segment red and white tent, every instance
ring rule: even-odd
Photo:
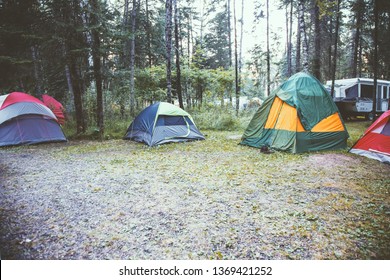
[[[381,162],[390,163],[390,109],[381,115],[364,133],[362,137],[356,142],[350,150],[350,152],[364,156],[381,161]]]
[[[13,92],[6,95],[0,95],[0,146],[24,145],[48,142],[59,142],[66,141],[66,139],[55,115],[42,101],[28,94],[20,92]]]
[[[42,100],[45,105],[50,109],[51,109],[57,118],[58,122],[60,125],[64,125],[65,121],[64,110],[65,112],[63,105],[58,101],[54,98],[48,95],[44,94],[43,96],[42,94]]]

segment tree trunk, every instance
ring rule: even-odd
[[[286,3],[285,12],[285,23],[286,39],[285,51],[287,62],[287,67],[288,69],[288,64],[289,56],[288,52],[289,38],[289,25],[288,10],[288,6]]]
[[[72,81],[70,71],[69,65],[67,63],[65,66],[65,74],[67,82],[68,90],[69,95],[67,99],[68,101],[66,104],[66,110],[69,114],[69,112],[73,112],[74,102],[74,94]]]
[[[240,40],[239,57],[239,64],[238,62],[239,68],[239,84],[241,87],[241,76],[242,62],[242,58],[243,34],[244,16],[244,0],[242,0],[241,5],[241,11],[240,28]]]
[[[358,67],[357,72],[357,76],[360,77],[362,76],[363,63],[362,58],[362,54],[363,50],[362,45],[362,40],[364,39],[360,38],[359,41],[358,57],[358,61],[357,66]],[[390,99],[389,100],[390,102]],[[389,107],[390,109],[390,106]]]
[[[230,6],[231,0],[227,0],[227,9],[228,25],[228,29],[227,27],[228,32],[228,36],[229,52],[229,66],[231,69],[232,65],[232,47],[231,30],[231,10]],[[231,99],[231,96],[230,97]]]
[[[313,12],[314,24],[314,47],[313,68],[313,75],[319,80],[321,80],[321,41],[320,22],[320,18],[318,2],[316,0]]]
[[[91,19],[92,31],[92,47],[93,65],[95,81],[96,86],[97,102],[97,125],[99,129],[99,137],[100,141],[104,140],[104,114],[103,103],[102,80],[101,62],[100,55],[100,37],[98,27],[96,26],[100,25],[98,18],[99,13],[100,15],[100,9],[98,0],[90,0],[90,4],[92,9],[92,11],[90,15]]]
[[[339,38],[338,38],[340,19],[340,8],[341,0],[338,0],[337,3],[337,7],[336,14],[337,12],[336,19],[335,35],[334,48],[333,56],[332,69],[332,79],[331,92],[331,96],[334,97],[334,92],[336,73],[337,62],[338,46],[338,42]]]
[[[302,65],[303,71],[308,72],[308,65],[309,67],[308,60],[308,44],[307,40],[305,24],[304,17],[304,0],[300,0],[299,3],[299,22],[300,36],[304,37],[303,38],[302,51],[303,58],[302,56]]]
[[[232,54],[232,46],[231,29],[231,0],[227,0],[227,7],[228,25],[228,35],[229,53],[229,68],[232,68],[233,63]],[[229,100],[231,104],[232,102],[232,92],[233,91],[229,90]]]
[[[374,58],[373,65],[374,81],[373,102],[373,106],[372,111],[373,119],[375,122],[376,118],[376,108],[378,88],[377,89],[378,69],[378,46],[379,40],[378,35],[379,21],[378,0],[371,0],[373,1],[374,9],[374,35],[373,33],[374,41]]]
[[[239,99],[241,91],[241,82],[242,62],[242,55],[243,37],[244,13],[244,0],[242,0],[241,5],[241,10],[240,29],[240,45],[239,49],[238,66],[238,95],[236,93],[236,109],[238,114],[239,104]]]
[[[35,91],[36,97],[41,98],[43,93],[42,88],[43,83],[41,75],[40,67],[39,63],[37,46],[31,46],[31,51],[32,59],[34,67],[34,71],[35,85],[36,93]]]
[[[179,104],[180,108],[184,109],[183,98],[182,98],[181,77],[180,62],[179,41],[178,17],[177,4],[177,0],[173,0],[174,2],[174,16],[175,36],[175,43],[176,63],[176,72],[177,82],[176,80],[177,88],[177,92]]]
[[[331,80],[332,78],[332,58],[333,32],[333,25],[334,25],[333,21],[333,17],[329,17],[329,34],[328,47],[327,51],[328,53],[327,70],[327,79]]]
[[[266,57],[267,63],[267,96],[271,95],[270,94],[270,49],[269,30],[269,0],[267,0],[266,3],[266,22],[267,20],[266,27],[266,39],[267,55],[267,59]]]
[[[191,67],[191,48],[190,50],[191,42],[191,34],[192,36],[191,29],[191,16],[192,15],[188,14],[187,21],[187,29],[188,34],[187,39],[187,57],[188,55],[187,62],[187,66],[189,70]],[[189,90],[190,84],[188,76],[186,75],[185,79],[186,97],[187,108],[190,108],[191,106],[191,95]]]
[[[76,117],[76,123],[77,129],[76,127],[77,134],[85,132],[86,130],[85,122],[83,114],[82,93],[80,78],[78,74],[76,63],[74,57],[70,56],[70,67],[69,69],[72,82],[72,86],[74,95],[74,102]]]
[[[149,68],[150,67],[152,67],[152,59],[151,42],[151,30],[149,18],[149,9],[148,0],[146,0],[145,3],[146,22],[147,28],[146,26],[147,39],[148,57]]]
[[[130,48],[130,44],[128,39],[126,38],[123,43],[123,53],[121,57],[120,58],[121,63],[123,67],[124,68],[130,67],[129,66],[129,58],[128,56],[131,51]],[[128,32],[129,8],[129,0],[125,0],[124,7],[123,15],[122,28],[123,28],[122,32],[126,33]]]
[[[287,54],[288,64],[287,71],[287,75],[289,78],[292,74],[292,27],[293,9],[293,0],[291,0],[290,3],[290,21],[289,28],[288,45]]]
[[[297,28],[296,45],[296,55],[295,68],[295,72],[299,72],[301,69],[301,30],[299,24],[297,24]],[[299,16],[298,18],[298,23],[299,21]]]
[[[359,54],[360,50],[361,35],[362,21],[362,17],[364,12],[365,6],[364,0],[356,0],[354,8],[355,10],[355,29],[353,37],[353,45],[352,62],[350,67],[351,71],[350,73],[351,77],[358,77],[359,69],[358,71],[359,66],[359,62],[360,58]]]
[[[352,64],[350,67],[351,70],[350,75],[352,77],[359,77],[357,76],[358,70],[358,56],[359,52],[360,34],[360,29],[361,28],[357,27],[354,33],[353,38],[353,49],[352,60]]]
[[[172,92],[171,71],[171,63],[172,41],[172,0],[166,0],[166,25],[165,29],[166,45],[166,67],[167,89],[167,101],[168,103],[172,103]]]
[[[133,0],[131,19],[131,32],[132,30],[131,38],[130,59],[130,112],[131,116],[133,116],[135,112],[135,82],[134,78],[135,74],[135,44],[136,22],[136,15],[137,1]]]
[[[234,9],[234,44],[235,64],[235,84],[236,104],[236,113],[238,116],[239,111],[239,107],[240,87],[239,81],[238,66],[238,62],[237,37],[236,18],[236,1],[234,0],[233,5],[234,5],[233,9]]]

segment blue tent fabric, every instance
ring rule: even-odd
[[[14,92],[9,94],[0,96],[0,147],[18,145],[26,145],[47,142],[58,142],[67,141],[55,115],[47,106],[38,99],[28,94],[19,92]]]
[[[138,115],[130,126],[129,131],[130,129],[136,133],[147,133],[151,135],[153,131],[153,126],[155,118],[158,108],[158,104],[153,104],[145,109]]]
[[[61,142],[66,141],[66,139],[59,124],[53,119],[40,115],[29,114],[27,115],[22,115],[5,122],[0,125],[0,146],[28,145],[33,144],[49,142]]]
[[[124,138],[125,139],[133,140],[138,142],[142,142],[150,146],[154,146],[171,142],[182,142],[194,140],[205,140],[204,136],[199,131],[188,113],[174,105],[163,102],[158,102],[144,109],[134,120],[130,125]]]

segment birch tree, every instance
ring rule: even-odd
[[[234,5],[233,9],[235,10],[233,11],[234,17],[234,47],[235,67],[235,84],[236,104],[236,114],[238,115],[239,110],[239,106],[240,88],[239,80],[238,65],[238,54],[237,39],[236,14],[236,1],[234,0],[233,5]]]
[[[131,36],[130,57],[130,115],[133,116],[135,111],[135,82],[134,78],[135,72],[135,52],[136,22],[137,1],[133,0],[132,10],[131,17],[131,32],[132,32]]]
[[[266,34],[267,40],[266,38],[267,55],[267,59],[266,57],[267,63],[267,96],[271,95],[270,94],[270,82],[271,84],[270,77],[270,45],[269,32],[270,34],[269,25],[269,0],[267,0],[266,3]]]
[[[166,0],[166,16],[165,20],[166,28],[165,26],[166,54],[166,69],[167,89],[167,102],[172,103],[172,89],[171,72],[172,40],[172,0]]]
[[[173,0],[174,2],[174,18],[175,38],[175,45],[176,65],[176,84],[177,88],[176,89],[180,108],[184,109],[182,93],[181,80],[180,58],[179,43],[179,26],[178,17],[177,0]]]

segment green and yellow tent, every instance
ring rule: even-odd
[[[304,72],[300,72],[292,76],[270,95],[255,114],[252,119],[242,137],[241,144],[260,148],[266,146],[278,150],[289,151],[293,153],[298,153],[312,151],[342,149],[347,148],[347,140],[349,136],[343,121],[337,107],[333,101],[330,95],[319,81],[314,77]]]

